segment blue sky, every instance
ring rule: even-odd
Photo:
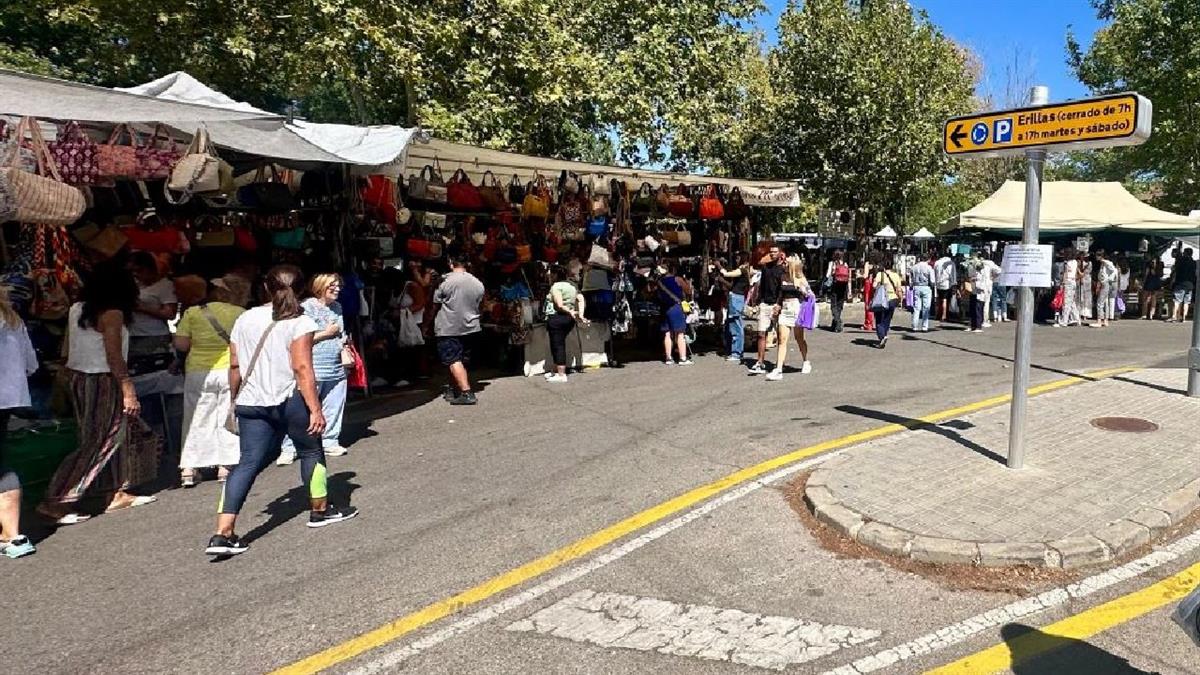
[[[1075,78],[1066,62],[1065,39],[1069,26],[1086,49],[1095,32],[1101,25],[1089,0],[909,0],[913,6],[925,10],[932,21],[954,40],[967,46],[983,60],[986,79],[998,90],[1002,90],[1005,80],[1005,66],[1018,58],[1022,69],[1033,75],[1035,83],[1050,86],[1050,101],[1087,97],[1088,91]],[[766,0],[769,14],[759,24],[773,43],[778,14],[786,5],[786,0]]]

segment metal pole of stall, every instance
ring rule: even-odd
[[[1032,344],[1032,330],[1035,313],[1035,301],[1034,288],[1022,285],[1018,290],[1019,306],[1014,363],[1014,375],[1011,405],[1007,465],[1010,469],[1020,469],[1024,467],[1026,417]],[[1046,153],[1044,149],[1026,150],[1027,167],[1025,189],[1025,210],[1022,244],[1034,245],[1039,243],[1040,211],[1043,169]],[[1048,101],[1048,87],[1036,86],[1031,91],[1031,105],[1045,105]]]

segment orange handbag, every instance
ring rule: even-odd
[[[724,207],[718,196],[716,185],[710,184],[706,189],[704,195],[700,200],[699,210],[701,219],[706,220],[720,220],[724,218],[725,212]]]

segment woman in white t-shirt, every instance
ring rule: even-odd
[[[230,336],[230,386],[239,430],[240,462],[229,474],[222,493],[216,531],[205,548],[208,555],[236,555],[249,548],[234,532],[237,516],[257,476],[279,456],[284,435],[292,439],[301,467],[302,482],[309,492],[311,509],[308,527],[321,527],[355,517],[357,509],[330,505],[327,498],[326,465],[320,437],[326,425],[317,389],[312,358],[314,335],[319,330],[315,322],[303,312],[298,297],[305,285],[302,271],[291,265],[279,265],[268,271],[264,284],[271,303],[245,311],[236,321]]]

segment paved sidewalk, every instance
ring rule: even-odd
[[[973,563],[985,566],[1026,565],[1070,568],[1107,561],[1139,546],[1200,507],[1200,400],[1183,397],[1186,369],[1138,371],[1041,395],[1030,399],[1025,470],[1013,471],[1004,467],[1009,410],[1006,405],[932,426],[879,411],[843,406],[842,410],[909,426],[911,430],[857,446],[813,472],[807,484],[805,497],[819,519],[862,543],[893,554],[935,563]],[[1112,416],[1142,418],[1159,427],[1149,432],[1108,431],[1092,424],[1093,419]],[[969,382],[948,382],[938,386],[961,387],[967,399]]]

